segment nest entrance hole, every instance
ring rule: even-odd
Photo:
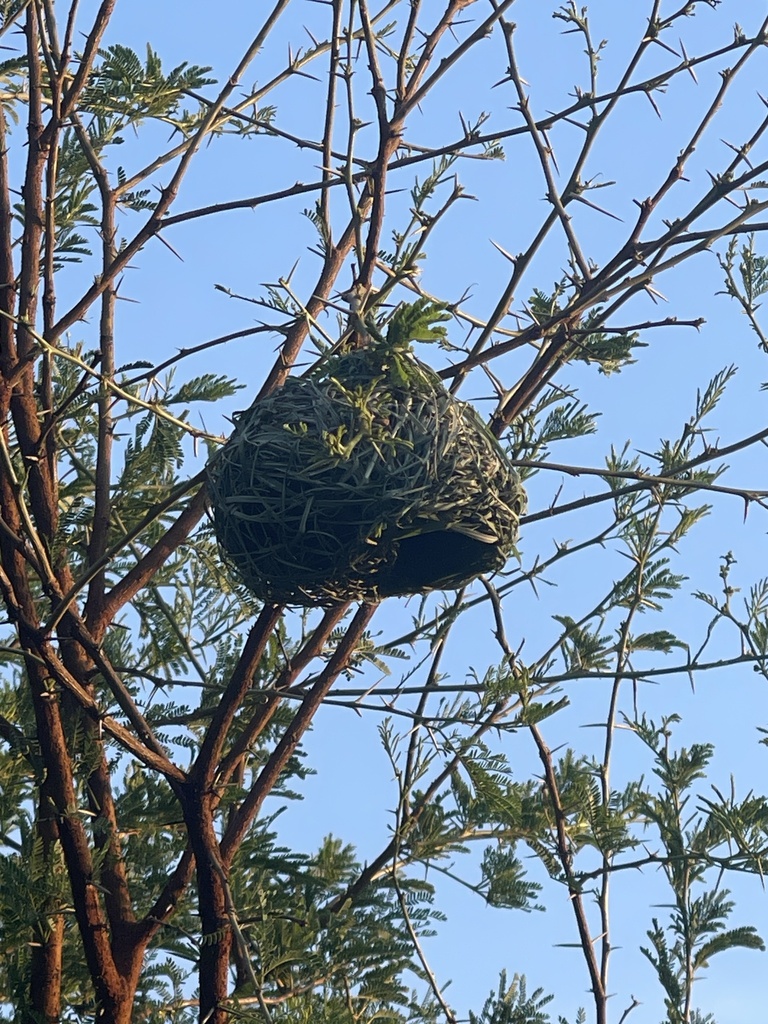
[[[450,529],[430,531],[407,537],[398,542],[396,558],[393,563],[383,574],[379,589],[382,596],[406,593],[419,593],[427,590],[462,586],[475,577],[483,573],[492,571],[499,567],[500,558],[496,546],[491,543]]]

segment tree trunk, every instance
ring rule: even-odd
[[[60,1021],[61,1003],[62,956],[64,929],[64,920],[61,912],[57,912],[50,917],[47,930],[36,930],[31,953],[30,1014],[24,1024],[56,1024]]]
[[[195,858],[199,906],[202,928],[202,940],[199,965],[199,1019],[202,1024],[229,1024],[231,1018],[225,1007],[229,994],[229,971],[233,940],[232,927],[227,907],[226,879],[220,857],[219,843],[214,827],[212,792],[202,793],[197,785],[192,784],[180,793],[189,839]]]

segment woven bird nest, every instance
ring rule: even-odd
[[[459,588],[480,574],[500,570],[513,548],[525,498],[519,479],[499,445],[473,408],[449,395],[437,376],[405,347],[397,350],[383,342],[326,360],[309,377],[290,377],[282,387],[236,416],[234,433],[209,463],[208,479],[215,529],[222,552],[244,584],[260,599],[277,603],[310,605],[420,593],[439,588]]]

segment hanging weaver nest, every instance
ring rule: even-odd
[[[500,446],[473,409],[450,395],[434,373],[414,357],[408,345],[392,345],[391,328],[386,340],[325,360],[308,377],[290,377],[282,387],[236,416],[234,433],[209,463],[208,478],[215,529],[224,556],[248,588],[263,601],[308,605],[421,593],[438,588],[458,588],[480,574],[500,570],[513,548],[525,498],[519,479]]]

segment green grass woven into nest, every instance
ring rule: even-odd
[[[329,359],[309,378],[289,378],[283,387],[237,416],[234,433],[209,464],[209,483],[215,528],[222,552],[247,587],[259,598],[278,603],[311,605],[425,592],[435,588],[458,588],[480,574],[501,569],[512,549],[526,498],[514,469],[473,408],[451,397],[434,374],[407,350],[394,351],[383,343]]]

